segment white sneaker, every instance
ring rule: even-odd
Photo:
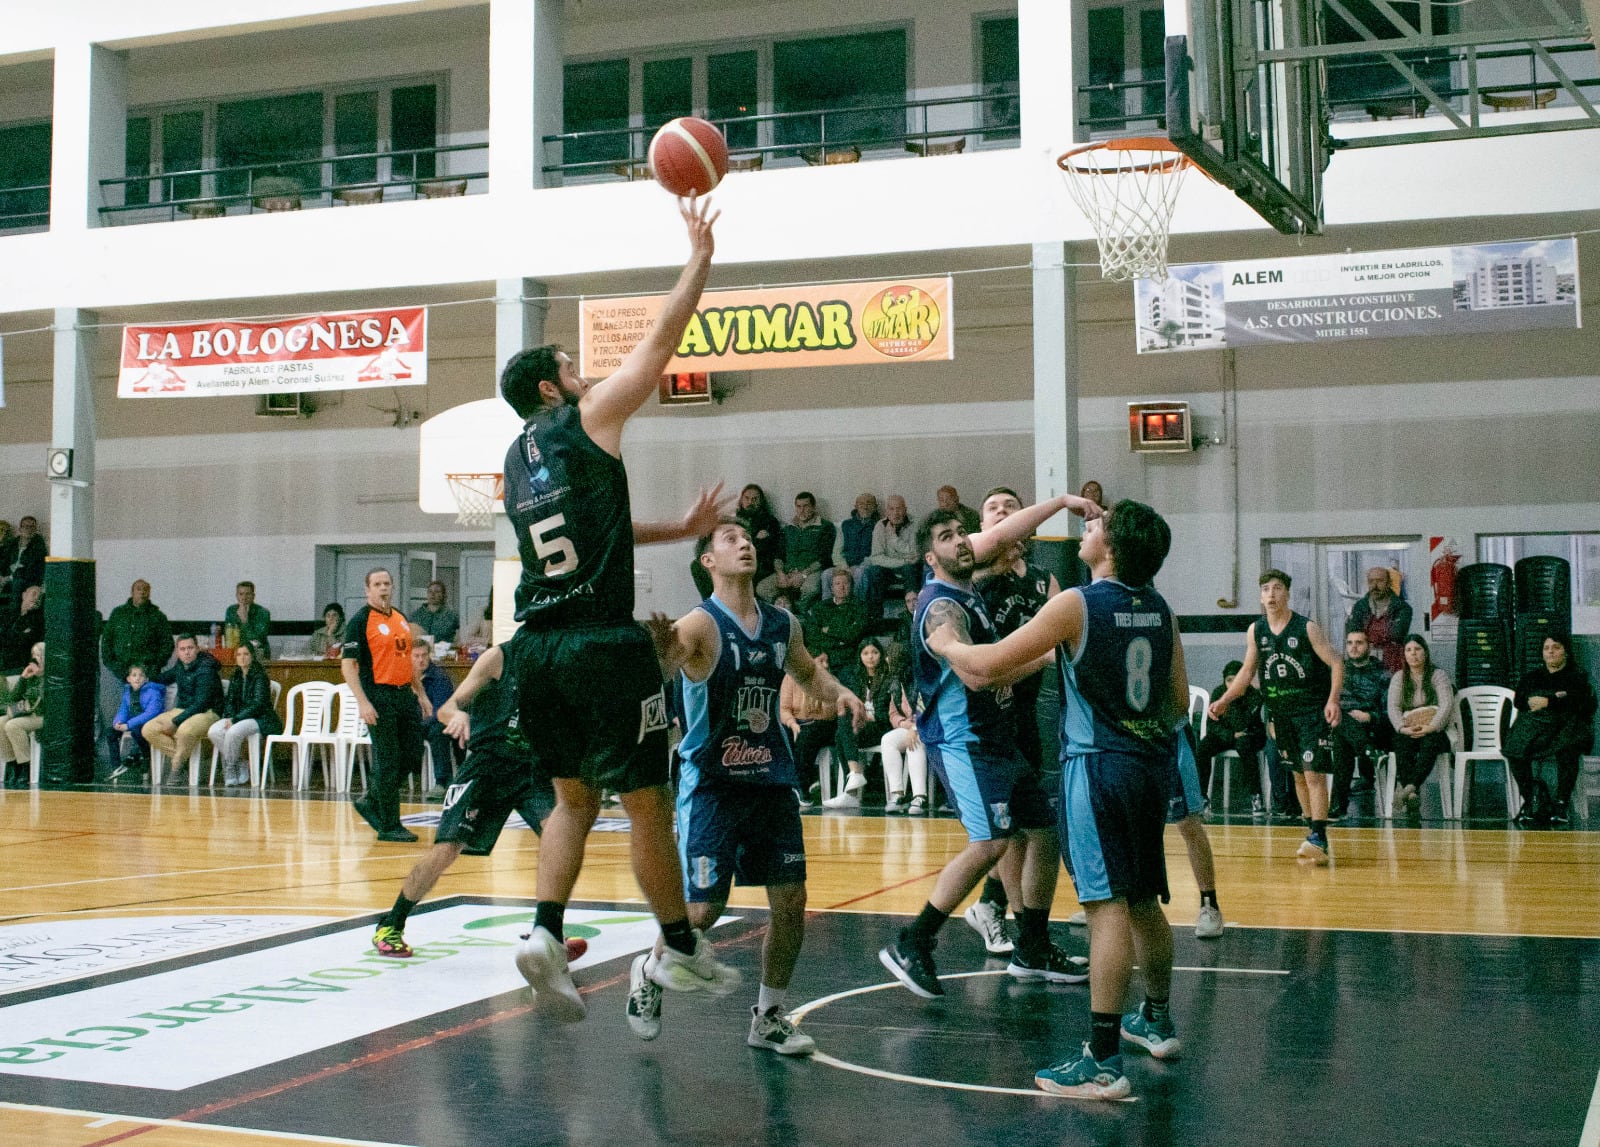
[[[844,786],[844,793],[854,795],[866,787],[867,782],[864,772],[850,772]]]
[[[516,966],[534,992],[534,1003],[539,1010],[561,1022],[576,1022],[585,1018],[587,1008],[570,975],[565,945],[544,928],[536,926],[518,947],[515,958]]]
[[[781,1055],[792,1056],[804,1056],[814,1053],[816,1046],[812,1037],[801,1032],[783,1013],[781,1008],[774,1006],[764,1013],[760,1012],[756,1006],[752,1006],[752,1019],[747,1039],[748,1046],[771,1050]]]
[[[662,956],[652,962],[646,973],[657,984],[669,990],[680,991],[706,991],[718,997],[731,994],[742,981],[742,974],[736,969],[718,962],[715,958],[713,946],[698,929],[694,929],[696,948],[693,956],[684,955],[669,946],[665,947]]]
[[[1006,934],[1002,913],[997,912],[995,905],[980,898],[967,908],[963,915],[966,922],[983,940],[987,954],[993,955],[1010,955],[1014,950],[1014,943]]]
[[[926,815],[928,811],[928,802],[926,797],[922,795],[914,795],[906,809],[907,815],[918,816]]]
[[[1087,926],[1087,916],[1086,911],[1080,909],[1079,911],[1071,915],[1068,919],[1069,925]]]
[[[1219,908],[1209,904],[1202,904],[1199,910],[1195,927],[1195,937],[1206,939],[1220,937],[1224,930],[1224,921]]]
[[[858,809],[862,806],[859,797],[848,792],[844,792],[823,801],[823,807],[837,809]]]
[[[630,969],[630,990],[626,1007],[627,1021],[633,1032],[642,1040],[652,1040],[658,1037],[661,1031],[660,1017],[663,992],[661,987],[649,978],[646,968],[651,956],[650,952],[635,957]]]
[[[902,811],[904,807],[902,799],[903,794],[897,793],[891,793],[886,802],[884,808],[884,813],[897,813]]]

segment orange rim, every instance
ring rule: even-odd
[[[1142,151],[1167,154],[1166,158],[1123,166],[1120,170],[1166,173],[1194,165],[1192,160],[1165,137],[1126,137],[1094,142],[1073,148],[1058,157],[1057,163],[1060,170],[1083,175],[1100,175],[1112,173],[1098,168],[1085,166],[1073,162],[1074,157],[1097,151]]]

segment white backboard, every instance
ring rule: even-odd
[[[451,473],[498,473],[502,470],[505,453],[522,430],[522,421],[502,398],[493,398],[466,403],[446,410],[421,424],[419,454],[419,506],[424,513],[455,514],[458,508],[445,476]],[[497,501],[493,510],[503,514],[503,504]]]

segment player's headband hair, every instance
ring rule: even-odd
[[[1002,486],[998,486],[989,490],[984,496],[981,504],[986,503],[988,499],[998,494],[1003,494],[1008,495],[1014,499],[1020,504],[1022,500],[1018,494],[1011,488]]]
[[[1242,661],[1236,660],[1232,660],[1225,665],[1223,672],[1224,678],[1230,680],[1242,670],[1243,666]]]
[[[520,417],[528,418],[544,404],[538,388],[542,381],[558,382],[560,375],[560,348],[553,343],[517,352],[505,363],[500,379],[501,395]]]
[[[1286,590],[1292,588],[1292,578],[1287,572],[1274,568],[1270,568],[1261,574],[1257,583],[1262,586],[1273,580],[1280,582]]]
[[[716,533],[725,527],[735,527],[748,536],[748,530],[744,524],[735,518],[721,518],[711,532],[697,539],[694,556],[697,560],[711,549]]]
[[[918,553],[927,554],[932,549],[934,532],[938,526],[951,522],[961,525],[961,517],[955,510],[936,509],[927,515],[919,525],[917,535]]]

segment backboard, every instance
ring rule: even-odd
[[[1320,60],[1295,54],[1318,42],[1316,0],[1165,0],[1167,132],[1170,139],[1213,179],[1232,190],[1278,230],[1286,234],[1319,233],[1322,225],[1322,175],[1329,157],[1326,102]]]
[[[506,451],[522,430],[522,422],[508,404],[497,397],[466,403],[446,410],[421,424],[419,452],[419,507],[425,513],[456,514],[457,506],[446,476],[451,473],[485,473],[501,471]],[[503,504],[495,502],[494,512],[503,513]]]

